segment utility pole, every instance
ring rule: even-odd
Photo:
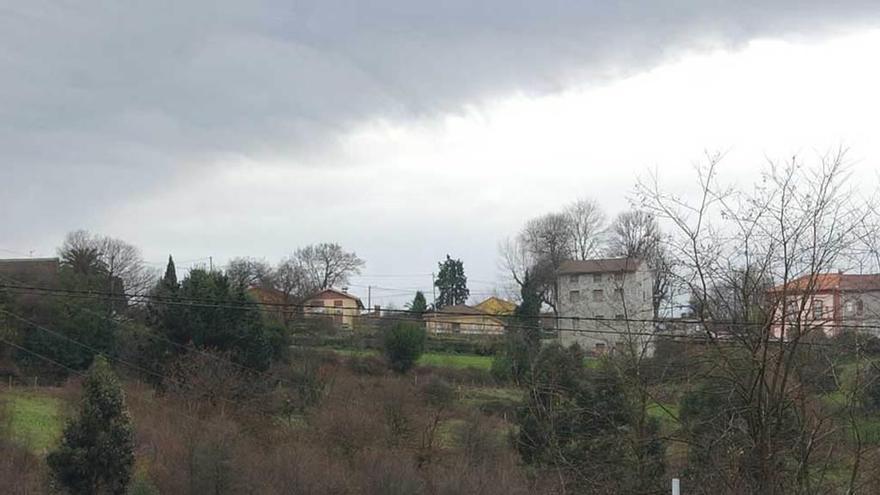
[[[368,306],[367,304],[368,311],[372,311],[373,308],[371,302],[371,285],[368,285]]]
[[[436,309],[436,294],[435,275],[433,271],[431,275],[432,277],[432,304],[435,309]]]
[[[211,256],[209,256],[209,271],[212,272],[213,272],[213,257]]]

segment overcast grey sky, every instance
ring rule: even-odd
[[[429,288],[431,271],[446,253],[463,258],[477,294],[498,284],[497,243],[531,217],[586,195],[601,201],[610,215],[624,208],[636,176],[655,169],[673,188],[685,183],[704,150],[727,150],[731,177],[742,181],[770,158],[815,153],[840,144],[850,147],[855,173],[873,175],[880,157],[877,137],[880,37],[880,3],[875,1],[677,2],[521,1],[259,1],[0,1],[0,208],[0,256],[51,255],[66,231],[83,228],[123,238],[141,247],[147,259],[158,264],[171,252],[181,261],[213,256],[217,263],[242,254],[275,260],[307,242],[336,241],[367,259],[366,276],[352,282],[356,293],[368,284],[395,289],[374,291],[376,302],[399,301],[414,287]]]

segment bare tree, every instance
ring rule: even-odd
[[[256,286],[267,287],[274,287],[274,278],[273,270],[270,264],[265,260],[246,257],[237,257],[228,262],[225,272],[233,286],[243,289]]]
[[[310,284],[310,280],[305,271],[295,258],[289,257],[280,261],[274,271],[272,278],[274,284],[274,288],[283,294],[288,303],[299,297],[304,297],[313,289]]]
[[[351,275],[359,274],[365,262],[354,253],[345,251],[340,245],[333,243],[322,243],[315,245],[310,245],[296,250],[293,256],[299,266],[305,273],[311,286],[315,289],[324,289],[346,283]]]
[[[859,241],[858,231],[870,212],[846,186],[847,175],[842,152],[821,157],[816,167],[807,167],[797,159],[784,163],[772,163],[756,188],[748,193],[720,185],[718,177],[720,155],[709,155],[707,164],[697,170],[699,190],[692,199],[663,192],[656,177],[638,185],[641,204],[652,214],[668,221],[676,229],[668,240],[668,252],[676,267],[675,282],[692,294],[711,363],[706,376],[714,382],[714,399],[700,402],[715,407],[705,423],[684,430],[711,432],[685,439],[710,462],[710,472],[701,480],[705,490],[752,493],[816,493],[829,491],[825,472],[840,449],[836,441],[846,424],[844,411],[832,411],[807,390],[803,367],[816,339],[823,338],[828,328],[826,319],[816,316],[813,300],[825,275],[847,260]],[[853,462],[852,480],[856,480],[859,462]]]
[[[608,251],[611,256],[622,256],[644,260],[653,273],[653,306],[655,319],[659,314],[661,305],[668,297],[671,279],[670,275],[672,267],[665,248],[663,236],[658,223],[653,214],[640,210],[630,210],[619,214],[615,219],[610,229],[610,235],[608,241]]]
[[[89,276],[100,276],[108,279],[108,287],[118,290],[118,280],[122,282],[123,291],[140,294],[149,290],[155,279],[155,274],[145,266],[140,250],[136,247],[119,239],[96,235],[84,230],[77,230],[68,234],[58,252],[63,264],[69,267],[76,273]]]
[[[585,260],[596,257],[601,251],[604,239],[606,216],[597,202],[589,199],[581,199],[566,207],[565,212],[569,226],[569,233],[571,245],[570,252],[576,259]]]

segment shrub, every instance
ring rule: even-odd
[[[85,494],[124,493],[132,475],[134,442],[132,426],[125,403],[123,393],[115,375],[103,358],[97,358],[83,384],[83,397],[80,407],[79,415],[66,426],[60,447],[48,456],[47,461],[56,480],[71,494]]]
[[[440,409],[446,408],[452,404],[455,398],[455,389],[445,380],[438,377],[431,377],[427,383],[422,388],[422,393],[427,404]]]
[[[401,321],[387,329],[383,336],[383,347],[385,356],[391,369],[399,373],[404,373],[411,369],[424,351],[426,335],[423,326],[415,322]]]

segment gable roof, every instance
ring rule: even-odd
[[[252,286],[247,289],[246,292],[260,303],[279,304],[283,304],[288,301],[283,292],[274,289],[256,286]]]
[[[771,292],[781,292],[785,290],[796,292],[802,292],[811,291],[815,292],[832,291],[840,290],[841,291],[863,292],[870,291],[880,291],[880,274],[854,274],[829,273],[825,274],[816,274],[803,276],[790,281],[786,284],[781,284],[771,289]]]
[[[607,258],[603,259],[579,260],[569,260],[562,262],[557,271],[557,275],[568,274],[572,275],[577,274],[605,273],[636,272],[642,264],[641,260],[634,258]]]
[[[362,309],[365,307],[360,298],[349,293],[332,288],[328,288],[317,292],[304,299],[306,301],[316,299],[323,299],[337,297],[347,298],[356,302],[358,307]]]
[[[505,300],[496,296],[492,296],[475,305],[476,308],[486,313],[498,315],[505,315],[512,314],[516,309],[516,304],[510,301]]]

